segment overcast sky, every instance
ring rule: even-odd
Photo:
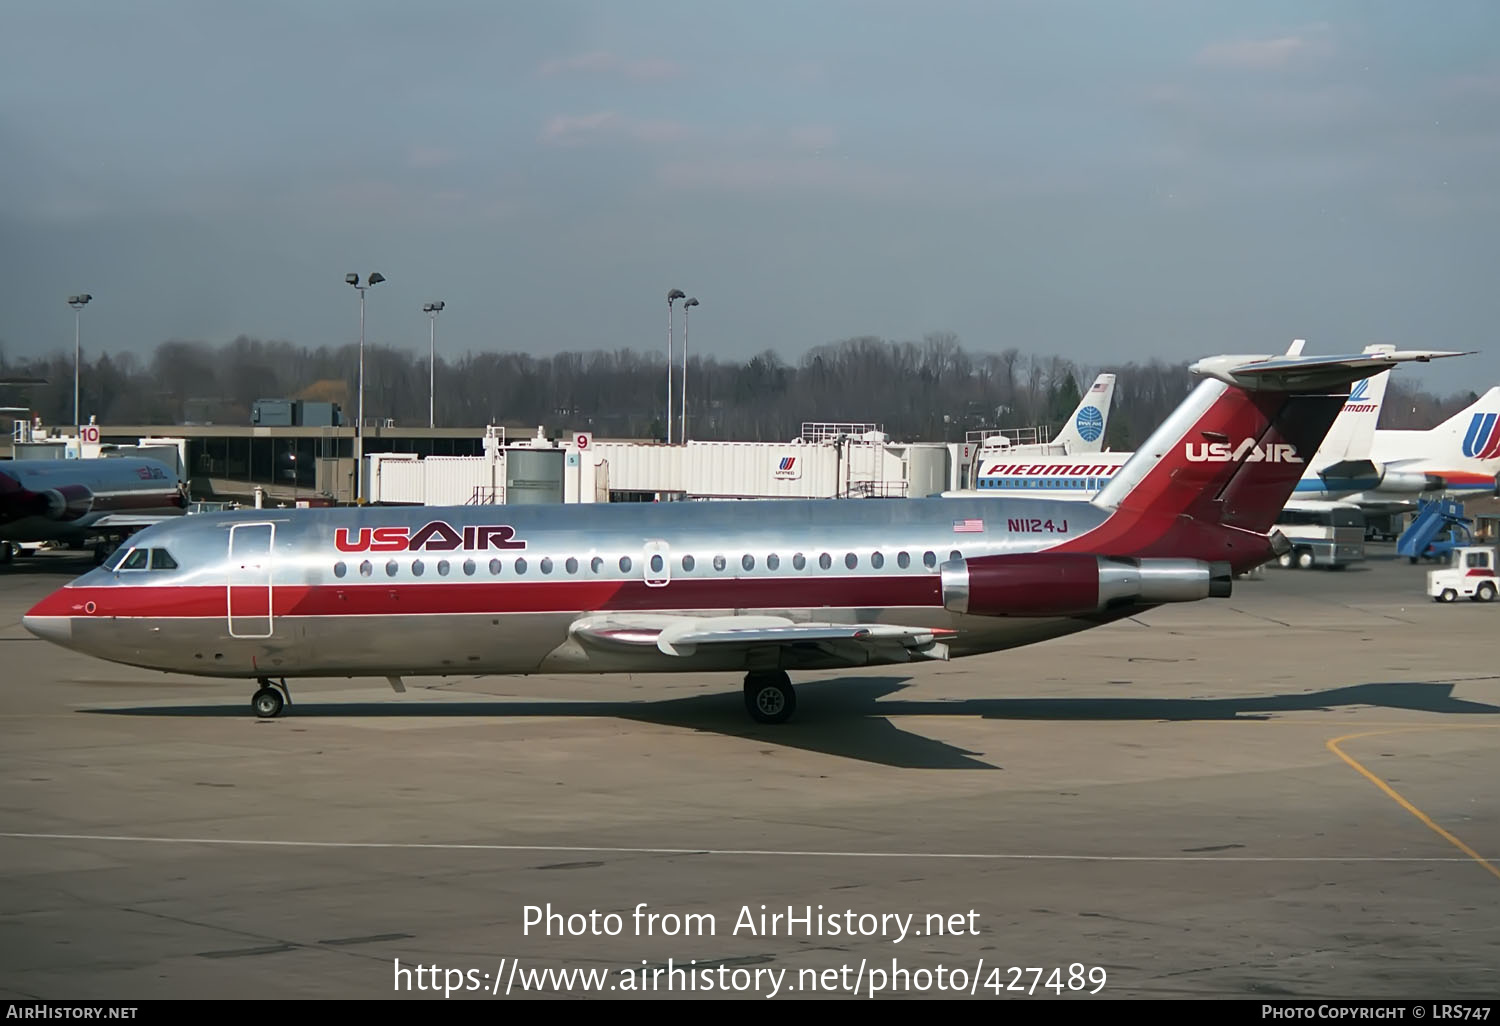
[[[1085,364],[1281,350],[1296,336],[1323,353],[1378,342],[1482,352],[1411,374],[1441,392],[1500,383],[1500,52],[1500,5],[1490,0],[1305,2],[859,2],[577,2],[9,0],[0,16],[0,342],[11,357],[72,348],[71,292],[89,291],[83,345],[144,352],[168,337],[224,341],[241,334],[314,346],[358,340],[358,297],[343,275],[379,271],[390,280],[367,293],[367,341],[427,348],[426,300],[447,302],[437,325],[438,351],[666,348],[667,289],[693,294],[692,350],[739,360],[769,347],[794,360],[811,346],[863,333],[901,340],[952,330],[969,349],[1054,353]]]

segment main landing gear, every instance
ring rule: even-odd
[[[788,721],[796,710],[796,697],[787,672],[776,670],[748,673],[744,681],[744,695],[747,711],[756,722],[766,724],[779,724]]]
[[[288,686],[284,678],[274,684],[271,679],[262,677],[258,679],[261,686],[252,696],[252,708],[258,718],[267,719],[274,718],[280,715],[285,704],[289,704],[291,700]]]

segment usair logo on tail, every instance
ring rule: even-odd
[[[1273,443],[1263,446],[1257,445],[1253,439],[1247,438],[1236,447],[1231,447],[1229,442],[1187,443],[1185,455],[1188,460],[1194,462],[1263,462],[1297,464],[1305,462],[1297,455],[1294,445],[1283,443]]]

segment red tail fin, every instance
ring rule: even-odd
[[[1199,361],[1192,369],[1206,378],[1092,501],[1114,513],[1100,526],[1052,551],[1082,551],[1115,556],[1172,556],[1230,562],[1237,572],[1263,563],[1275,552],[1267,535],[1342,408],[1352,382],[1389,369],[1393,364],[1466,354],[1462,353],[1388,350],[1343,356],[1303,357],[1299,350],[1280,357],[1222,356]]]

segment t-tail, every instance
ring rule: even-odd
[[[1465,354],[1385,349],[1347,356],[1220,356],[1199,361],[1190,369],[1205,379],[1091,501],[1112,514],[1101,526],[1061,547],[1132,557],[1172,556],[1227,563],[1239,574],[1275,557],[1281,540],[1267,535],[1350,397],[1352,384],[1391,369],[1396,364]]]
[[[1098,452],[1103,449],[1112,398],[1117,377],[1113,374],[1099,374],[1053,442],[1066,444],[1068,454]]]

